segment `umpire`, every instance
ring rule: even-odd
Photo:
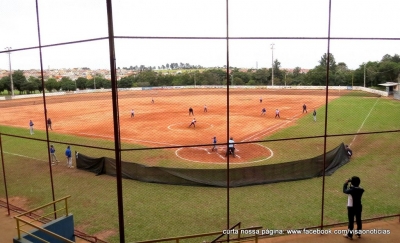
[[[226,154],[226,158],[229,154],[232,154],[234,158],[235,156],[235,150],[233,137],[231,137],[229,141],[228,149]]]

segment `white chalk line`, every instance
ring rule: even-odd
[[[187,124],[189,123],[185,123],[181,122],[182,123],[177,123],[169,125],[167,128],[170,130],[177,130],[179,129],[176,129],[172,128],[172,127],[183,124]],[[204,130],[208,129],[213,128],[213,124],[205,123],[206,122],[201,122],[201,124],[206,124],[210,126],[207,128],[203,128],[203,130]],[[180,130],[184,130],[184,128],[180,129]],[[196,122],[198,122],[197,120]]]
[[[378,97],[376,101],[365,118],[358,130],[357,132],[358,134],[364,125],[366,121],[370,115],[372,111],[376,105],[379,100],[379,99]],[[350,146],[352,145],[358,135],[355,135],[353,139],[349,145]]]
[[[269,157],[254,161],[242,162],[234,162],[234,164],[239,164],[237,165],[243,164],[247,164],[256,163],[267,160],[273,157],[274,153],[273,152],[270,148],[260,144],[254,143],[254,144],[262,147],[270,151],[270,156],[267,156]],[[226,162],[218,162],[212,161],[208,162],[202,161],[198,161],[185,158],[179,155],[179,151],[186,148],[180,148],[175,151],[175,155],[181,159],[184,160],[192,162],[207,164],[226,164]],[[226,160],[226,157],[217,152],[214,154],[216,154],[221,158],[225,160]],[[240,155],[235,154],[236,157],[241,158]],[[225,151],[224,153],[225,155],[226,150],[223,151]],[[238,151],[237,148],[236,151]],[[195,147],[194,149],[196,149]],[[197,149],[199,149],[198,147]]]
[[[23,155],[19,154],[12,153],[4,151],[3,152],[3,153],[12,155],[26,158],[40,161],[45,162],[49,162],[46,160],[44,160],[36,158]]]

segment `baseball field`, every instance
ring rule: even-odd
[[[346,196],[340,191],[344,180],[354,175],[359,175],[366,190],[364,205],[364,218],[369,218],[399,213],[400,179],[398,131],[400,116],[400,102],[363,92],[331,90],[326,100],[326,90],[305,90],[233,89],[229,91],[222,89],[183,89],[179,90],[148,90],[119,92],[118,99],[123,161],[140,163],[145,165],[181,168],[225,168],[228,161],[231,167],[237,167],[286,162],[310,158],[324,153],[324,143],[328,151],[343,142],[350,145],[354,152],[351,162],[338,170],[334,175],[325,178],[324,191],[324,225],[346,221]],[[71,195],[71,210],[75,217],[75,224],[78,229],[110,242],[118,242],[118,217],[115,178],[110,176],[95,176],[91,173],[66,167],[64,152],[67,145],[71,145],[72,150],[93,157],[114,157],[113,124],[111,93],[73,94],[46,98],[47,116],[52,119],[52,129],[48,133],[49,144],[54,144],[60,163],[50,167],[48,160],[46,126],[43,100],[39,98],[0,101],[1,113],[0,119],[3,156],[8,195],[12,203],[25,208],[33,208],[52,200],[50,174],[52,174],[56,198]],[[322,177],[306,180],[229,189],[229,198],[225,188],[177,186],[139,182],[132,180],[123,180],[125,234],[127,242],[216,231],[226,228],[228,217],[231,225],[240,221],[246,226],[258,225],[272,229],[286,229],[301,228],[319,225],[321,221],[322,201]],[[236,157],[225,157],[227,140],[230,136],[236,141]],[[35,135],[29,135],[29,119],[34,122]],[[217,151],[211,151],[213,136],[217,137]],[[5,191],[4,186],[0,190],[0,198],[4,201]],[[194,117],[197,121],[195,126],[188,127]],[[312,113],[315,108],[318,120],[313,120]],[[307,114],[302,111],[303,103],[307,105]],[[280,110],[280,118],[275,117],[276,108]],[[195,112],[191,117],[188,111],[191,106]],[[267,109],[266,115],[261,114],[262,107]],[[328,120],[325,124],[326,106]],[[132,108],[135,115],[131,117]]]

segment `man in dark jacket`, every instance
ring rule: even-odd
[[[360,183],[360,178],[354,175],[351,179],[346,180],[343,186],[343,193],[348,194],[348,201],[347,206],[349,223],[348,224],[348,233],[343,236],[347,238],[352,239],[353,235],[354,223],[354,217],[356,217],[357,229],[356,233],[358,238],[361,238],[362,223],[361,219],[362,207],[361,199],[364,192],[363,188],[359,187]],[[349,187],[349,182],[351,184]]]

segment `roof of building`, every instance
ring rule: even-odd
[[[387,83],[377,84],[379,85],[387,87],[391,87],[395,86],[400,85],[400,83],[392,82],[385,82]]]

